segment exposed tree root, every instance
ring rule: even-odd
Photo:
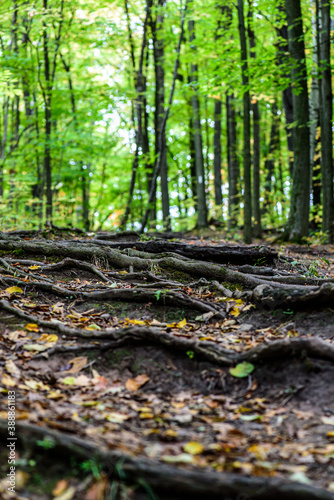
[[[260,247],[216,246],[203,246],[189,245],[173,242],[160,241],[136,242],[135,244],[127,242],[119,242],[111,243],[105,240],[94,239],[94,243],[98,244],[107,245],[111,248],[120,249],[131,248],[134,246],[137,250],[152,253],[170,252],[182,255],[189,258],[203,261],[210,261],[223,264],[253,264],[258,262],[270,264],[274,262],[278,257],[277,252],[264,246]]]
[[[50,440],[55,444],[52,452],[55,457],[67,457],[71,455],[85,462],[90,458],[98,459],[111,479],[120,479],[117,470],[122,470],[122,480],[130,484],[134,484],[138,481],[144,481],[157,493],[162,493],[177,496],[181,495],[185,498],[216,498],[220,500],[238,500],[242,499],[267,500],[325,500],[334,500],[334,494],[319,488],[278,478],[258,477],[249,477],[228,473],[216,473],[209,470],[189,470],[174,467],[170,465],[145,458],[133,457],[117,451],[111,451],[104,447],[97,447],[94,443],[44,427],[20,422],[16,422],[18,443],[23,449],[36,450],[40,454],[41,450],[37,445],[37,441]],[[7,440],[8,425],[6,421],[0,419],[0,431],[1,441],[5,444]]]
[[[145,344],[153,343],[162,347],[183,351],[192,351],[200,358],[222,366],[230,366],[243,361],[262,363],[274,359],[280,359],[289,357],[306,356],[328,360],[334,362],[334,345],[317,338],[303,338],[278,340],[263,344],[241,353],[230,350],[209,341],[200,341],[196,339],[178,337],[159,328],[146,326],[131,326],[124,328],[109,328],[97,331],[84,329],[72,328],[56,320],[45,321],[27,314],[20,310],[11,306],[7,300],[0,300],[0,307],[16,316],[44,327],[53,329],[66,337],[96,340],[111,340],[107,348],[116,348],[124,345]]]
[[[257,307],[269,310],[272,310],[279,307],[300,308],[313,307],[328,307],[333,305],[334,297],[334,283],[325,283],[316,289],[303,287],[303,289],[297,288],[286,289],[282,288],[274,288],[271,286],[261,285],[255,288],[252,295],[251,300],[255,303]]]

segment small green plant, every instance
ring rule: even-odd
[[[55,447],[56,443],[53,439],[43,438],[45,439],[37,441],[37,445],[41,447],[45,450],[47,450],[51,449]]]
[[[191,359],[192,359],[196,356],[195,355],[194,351],[190,351],[190,350],[186,352],[187,356]]]
[[[100,478],[101,477],[102,467],[100,463],[94,458],[88,460],[81,463],[80,465],[80,469],[84,471],[92,474],[96,480]]]

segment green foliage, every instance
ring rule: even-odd
[[[132,122],[137,103],[136,78],[141,48],[146,0],[129,1],[129,17],[136,69],[132,69],[132,58],[128,27],[123,0],[80,0],[76,3],[64,2],[63,13],[57,0],[48,0],[48,10],[44,11],[42,1],[17,4],[17,22],[13,25],[13,3],[9,0],[2,0],[2,12],[0,61],[1,131],[0,185],[3,189],[0,204],[0,230],[23,227],[40,228],[45,223],[45,173],[43,167],[46,145],[51,151],[53,206],[53,223],[60,225],[70,225],[95,229],[113,229],[119,226],[127,201],[132,170],[136,123]],[[200,101],[207,202],[211,216],[216,220],[227,222],[228,214],[227,129],[224,101],[226,93],[234,94],[237,120],[237,159],[242,166],[242,139],[241,114],[243,93],[248,89],[259,104],[261,117],[261,204],[267,192],[265,162],[269,158],[275,163],[268,201],[270,208],[263,213],[263,226],[279,226],[286,222],[291,184],[281,92],[289,84],[290,60],[286,55],[278,64],[277,47],[282,40],[277,31],[285,21],[283,16],[277,16],[277,2],[266,0],[255,2],[252,25],[256,38],[255,57],[249,58],[249,89],[242,86],[237,14],[234,2],[225,2],[230,10],[218,8],[216,0],[200,0],[193,3],[186,16],[195,20],[196,38],[190,47],[188,30],[182,45],[174,98],[166,128],[168,170],[172,229],[181,231],[192,229],[196,223],[196,202],[191,174],[190,129],[192,86],[189,82],[190,64],[195,63],[199,66],[195,85]],[[154,68],[153,33],[149,25],[144,62],[146,87],[143,91],[146,113],[149,152],[145,155],[139,150],[139,160],[128,228],[138,229],[148,200],[149,172],[157,158],[154,115],[156,87]],[[162,28],[156,35],[164,46],[165,104],[172,84],[175,53],[180,27],[180,7],[174,2],[166,2],[159,12],[165,16]],[[222,148],[223,206],[215,206],[213,169],[214,105],[218,98],[223,100],[222,133]],[[308,70],[312,67],[313,45],[310,4],[304,0],[302,5]],[[269,151],[272,106],[275,101],[278,109],[279,140],[274,151]],[[50,90],[52,124],[50,142],[46,144],[45,115],[46,97]],[[50,85],[46,80],[43,33],[47,35],[51,75],[54,70],[54,80]],[[156,206],[157,221],[152,222],[151,227],[161,229],[161,186],[158,180]],[[158,13],[157,3],[153,2],[151,15],[154,21]],[[233,227],[229,233],[237,240],[238,234]],[[242,168],[238,191],[243,189]]]

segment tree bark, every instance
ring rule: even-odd
[[[260,118],[260,113],[258,100],[254,97],[252,98],[251,109],[253,113],[253,212],[254,222],[253,233],[254,237],[260,238],[262,230],[261,225],[260,193]],[[255,48],[256,44],[255,39],[255,34],[253,28],[253,7],[252,0],[248,0],[249,4],[248,19],[248,31],[250,51],[250,57],[255,59]]]
[[[321,160],[322,182],[323,210],[322,231],[327,234],[328,242],[332,242],[334,237],[333,230],[333,172],[332,117],[332,95],[331,72],[330,47],[330,27],[331,23],[330,10],[330,4],[329,0],[320,0],[321,14],[320,49],[320,58],[322,65],[321,95],[322,99],[321,108]]]
[[[198,68],[197,64],[191,63],[190,72],[190,79],[192,90],[191,104],[192,106],[193,133],[194,139],[195,161],[197,188],[197,228],[203,228],[207,226],[207,211],[205,189],[205,182],[203,154],[200,113],[200,103],[197,89],[198,75]],[[189,39],[191,45],[195,39],[195,23],[193,20],[189,20],[188,26],[189,32]],[[195,51],[195,46],[191,46],[194,53]]]
[[[162,144],[162,134],[164,131],[168,118],[170,109],[173,99],[175,88],[177,76],[181,46],[184,34],[184,28],[185,14],[187,7],[188,0],[186,0],[181,19],[181,27],[180,34],[178,42],[177,50],[177,54],[174,66],[173,79],[167,108],[166,108],[159,136],[159,143]],[[141,228],[140,232],[143,232],[145,228],[147,223],[150,210],[150,205],[154,198],[155,194],[157,177],[159,173],[162,159],[162,155],[161,153],[162,149],[160,145],[158,160],[155,166],[152,179],[152,184],[150,193],[148,201],[148,207],[145,212],[144,216],[141,223]]]
[[[237,226],[237,218],[239,210],[239,196],[238,185],[240,173],[239,170],[239,163],[237,155],[237,144],[236,127],[235,104],[234,94],[226,93],[226,115],[227,137],[227,149],[228,171],[229,199],[228,197],[228,230],[230,230]]]
[[[286,126],[287,142],[288,150],[290,154],[289,163],[290,176],[292,179],[293,173],[293,154],[294,150],[293,143],[293,123],[294,119],[293,106],[293,98],[291,81],[282,92],[282,95],[284,110]],[[282,78],[288,79],[290,76],[286,69],[287,59],[286,54],[288,54],[288,31],[287,24],[283,24],[280,28],[277,28],[277,33],[279,37],[277,59],[278,65],[283,67]],[[278,17],[280,21],[281,16],[284,11],[284,5],[280,4],[278,6]]]
[[[166,0],[158,0],[157,10],[158,10],[155,23],[152,23],[152,30],[154,50],[155,84],[156,82],[155,93],[155,153],[157,158],[159,154],[159,147],[162,147],[161,156],[161,164],[160,168],[161,188],[162,203],[163,223],[164,230],[170,230],[171,226],[170,215],[168,177],[167,150],[166,143],[166,129],[162,130],[161,144],[159,144],[159,136],[164,117],[165,83],[164,60],[164,41],[162,37],[164,19],[163,8]]]
[[[221,164],[221,133],[222,107],[222,103],[221,99],[216,99],[214,103],[214,140],[213,138],[214,146],[214,179],[215,201],[215,205],[222,205],[222,187]]]
[[[290,212],[289,221],[289,238],[292,240],[299,240],[308,235],[309,207],[310,168],[309,145],[309,118],[308,99],[307,76],[302,18],[300,0],[286,0],[285,5],[287,17],[289,37],[289,49],[292,60],[291,77],[294,90],[293,97],[294,119],[295,124],[294,133],[294,163],[293,182],[291,192]]]
[[[243,159],[244,181],[244,242],[247,244],[251,243],[252,239],[252,224],[251,189],[251,162],[250,139],[250,96],[248,88],[249,83],[248,72],[246,30],[245,32],[244,13],[244,5],[243,0],[238,0],[238,10],[239,28],[240,44],[242,67],[242,81],[244,89],[243,96]]]

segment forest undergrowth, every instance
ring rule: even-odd
[[[206,237],[161,234],[142,239],[135,232],[90,234],[57,228],[41,231],[15,231],[0,234],[0,397],[2,402],[0,415],[1,457],[0,497],[4,499],[73,500],[199,498],[239,499],[334,499],[334,253],[333,245],[269,245],[261,240],[250,246],[227,242],[223,236]],[[8,395],[15,393],[16,481],[15,493],[8,491]]]

